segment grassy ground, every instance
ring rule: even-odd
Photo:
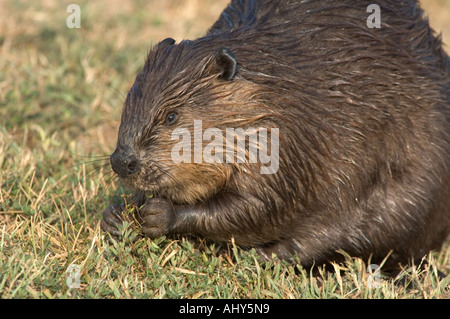
[[[66,6],[74,1],[24,1],[0,0],[0,298],[342,298],[449,298],[450,275],[440,280],[437,269],[450,274],[450,242],[438,253],[432,253],[428,258],[428,264],[405,269],[396,279],[383,278],[380,288],[370,288],[367,283],[368,275],[361,260],[348,258],[347,264],[335,265],[335,271],[319,270],[315,277],[297,265],[277,261],[261,263],[254,251],[242,251],[231,244],[222,249],[214,245],[185,239],[171,240],[163,238],[153,241],[147,239],[133,240],[135,233],[128,231],[124,242],[108,245],[99,228],[102,211],[111,203],[123,200],[120,195],[130,193],[113,179],[106,157],[114,148],[122,102],[151,44],[169,36],[178,40],[200,36],[216,18],[227,0],[120,1],[116,0],[78,1],[82,11],[81,29],[66,28]],[[444,32],[444,39],[450,39],[450,4],[447,0],[435,1],[428,0],[423,3],[429,8],[433,26]],[[80,287],[68,289],[67,278],[76,278],[76,272],[70,276],[67,271],[71,264],[79,265]]]

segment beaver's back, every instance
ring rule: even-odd
[[[439,246],[448,234],[450,210],[450,143],[450,94],[449,59],[442,49],[440,39],[434,36],[416,1],[377,1],[381,9],[381,29],[368,28],[366,9],[370,1],[337,1],[233,1],[210,30],[204,40],[230,48],[239,62],[239,75],[246,80],[257,84],[265,94],[266,103],[293,120],[277,122],[281,132],[290,134],[288,143],[280,146],[280,180],[260,179],[268,183],[267,189],[277,189],[277,184],[288,184],[293,179],[303,179],[293,192],[304,205],[298,212],[298,222],[285,229],[294,240],[280,251],[300,250],[307,254],[313,250],[318,255],[334,254],[333,249],[342,249],[361,255],[382,256],[395,247],[397,252],[391,259],[402,259],[409,255],[418,256]]]

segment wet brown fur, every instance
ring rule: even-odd
[[[305,1],[247,1],[233,0],[204,37],[171,45],[163,42],[152,49],[125,102],[119,133],[118,147],[136,154],[142,164],[139,173],[123,179],[139,193],[151,194],[172,202],[176,216],[167,233],[200,235],[212,240],[227,241],[232,237],[243,247],[256,247],[267,258],[273,252],[285,259],[296,252],[304,265],[339,259],[338,249],[353,255],[379,261],[392,251],[390,263],[405,262],[411,258],[420,258],[430,250],[438,249],[449,233],[450,213],[450,83],[449,60],[441,48],[440,38],[435,36],[417,3],[412,0],[389,0],[377,1],[381,8],[381,29],[369,29],[366,24],[368,1],[341,0]],[[280,128],[280,166],[277,174],[261,175],[259,164],[173,163],[169,154],[176,142],[171,140],[172,129],[185,127],[192,131],[193,121],[202,119],[204,128],[251,127]],[[214,52],[221,47],[229,49],[238,60],[238,72],[231,81],[220,79],[220,70],[214,62]],[[164,121],[169,112],[178,112],[178,121],[175,126],[167,126]]]

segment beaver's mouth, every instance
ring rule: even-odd
[[[155,178],[153,174],[145,176],[140,175],[134,176],[124,177],[120,177],[120,179],[125,185],[133,190],[133,192],[138,193],[145,194],[146,197],[151,196],[160,197],[164,195],[164,189],[167,189],[167,187],[162,186],[161,181],[165,179],[161,178]]]
[[[160,188],[156,183],[152,182],[150,183],[142,181],[140,178],[121,178],[121,181],[126,185],[132,189],[133,191],[148,194],[153,194],[160,191]]]

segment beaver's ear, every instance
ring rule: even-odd
[[[238,63],[236,58],[230,50],[226,48],[220,48],[215,51],[213,58],[214,60],[214,71],[220,73],[219,79],[229,81],[235,78],[238,68]]]
[[[176,41],[172,38],[167,38],[158,43],[158,46],[161,47],[167,47],[171,45],[175,44]]]

